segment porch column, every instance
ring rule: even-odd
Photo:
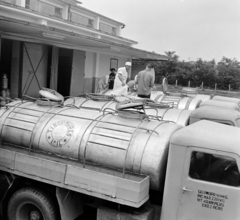
[[[2,37],[0,33],[0,35],[0,74],[1,72],[1,51]]]
[[[58,47],[53,46],[52,51],[52,58],[51,69],[50,84],[50,88],[54,90],[57,90],[57,86],[58,72],[58,63],[59,51]]]
[[[98,52],[96,52],[95,57],[95,72],[94,70],[95,74],[94,73],[95,77],[94,75],[95,81],[95,88],[94,92],[98,91],[97,90],[98,83],[99,77],[99,58],[100,56]]]

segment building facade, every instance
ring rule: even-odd
[[[4,73],[8,80],[8,89],[11,93],[11,98],[21,97],[24,95],[35,97],[39,97],[38,92],[40,88],[45,87],[51,88],[59,92],[64,96],[77,96],[83,93],[95,92],[98,79],[109,73],[109,69],[112,67],[116,68],[124,66],[125,62],[135,59],[146,59],[167,60],[166,56],[134,48],[137,42],[120,36],[125,24],[99,14],[81,6],[79,2],[74,0],[0,0],[0,66],[1,80],[3,85],[2,77]]]

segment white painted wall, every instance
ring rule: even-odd
[[[96,60],[96,53],[92,52],[86,52],[85,67],[85,78],[91,78],[95,76],[95,72]]]
[[[72,71],[71,79],[70,92],[70,96],[77,96],[84,93],[84,82],[85,56],[85,51],[75,50],[73,52]]]
[[[125,62],[129,61],[129,59],[127,58],[120,57],[109,55],[104,54],[100,54],[99,61],[99,77],[101,77],[110,73],[110,62],[111,58],[117,59],[118,61],[118,68],[121,67],[125,66]]]
[[[99,54],[97,58],[97,53],[91,52],[86,52],[85,69],[85,78],[93,78],[91,77],[101,78],[101,77],[110,73],[110,62],[111,58],[117,59],[118,61],[118,68],[124,66],[126,62],[130,60],[129,58],[118,57],[116,56],[104,54]],[[98,63],[97,65],[97,60],[98,58]],[[98,68],[96,68],[96,67],[98,64]]]

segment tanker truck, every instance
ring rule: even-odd
[[[182,109],[174,108],[174,102],[161,103],[156,102],[146,99],[130,99],[129,97],[121,96],[113,96],[94,94],[86,94],[85,96],[68,98],[64,101],[63,105],[77,108],[80,110],[85,110],[101,112],[107,109],[114,109],[119,108],[118,106],[122,104],[121,108],[128,108],[135,105],[139,103],[144,105],[144,112],[152,119],[168,121],[171,121],[183,126],[188,126],[188,125],[200,120],[208,120],[230,125],[240,127],[240,120],[239,122],[240,115],[239,110],[240,100],[235,98],[223,97],[217,95],[215,99],[202,102],[198,99],[188,99],[187,103],[184,98],[180,100],[179,105],[183,107]]]
[[[80,219],[87,206],[97,207],[96,219],[109,219],[184,220],[189,219],[196,220],[205,219],[214,220],[239,219],[240,215],[239,207],[240,197],[239,191],[240,179],[239,169],[240,163],[240,142],[239,138],[240,130],[237,128],[203,120],[184,127],[171,122],[158,120],[151,120],[139,111],[99,111],[80,110],[75,106],[67,106],[48,100],[37,99],[33,100],[22,100],[13,102],[0,109],[0,181],[1,215],[6,215],[9,220],[60,220],[69,220]]]

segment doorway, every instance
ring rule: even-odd
[[[59,48],[59,52],[58,67],[58,75],[57,90],[61,95],[65,96],[69,96],[70,94],[70,88],[71,80],[72,68],[73,50],[69,49]]]
[[[3,74],[7,74],[6,75],[8,79],[8,85],[7,85],[9,88],[10,82],[11,69],[11,65],[12,47],[12,41],[7,39],[1,39],[1,54],[0,71],[1,75],[0,76],[0,83],[2,86],[2,78]]]

